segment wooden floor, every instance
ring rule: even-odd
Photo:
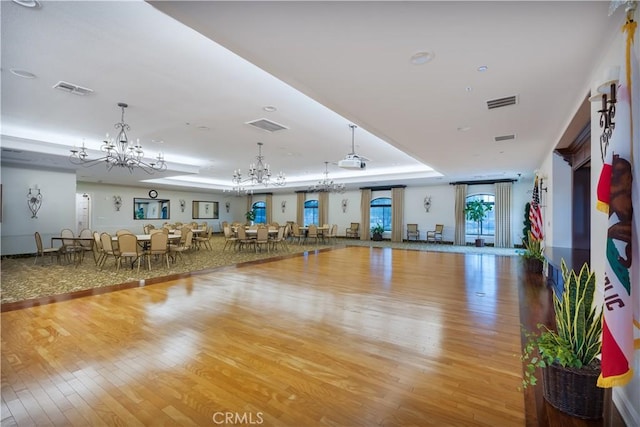
[[[518,389],[521,379],[519,294],[523,280],[519,258],[511,257],[352,247],[221,270],[186,278],[1,313],[2,426],[19,425],[177,425],[356,426],[529,425],[554,425],[537,409],[525,417],[525,397]],[[528,406],[537,404],[534,392],[528,392]]]

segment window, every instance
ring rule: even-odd
[[[266,203],[263,201],[259,201],[254,203],[253,202],[252,209],[255,213],[255,216],[254,223],[258,224],[262,223],[266,223]]]
[[[466,196],[466,204],[474,200],[481,200],[490,204],[492,209],[487,214],[485,220],[479,223],[466,219],[466,234],[470,236],[491,236],[495,235],[495,196],[488,194],[477,194],[477,195]]]
[[[383,225],[384,231],[391,231],[391,212],[392,214],[391,205],[391,198],[385,197],[380,198],[372,199],[370,206],[370,228],[379,223]]]
[[[304,202],[304,227],[312,224],[318,225],[318,200],[308,200]]]

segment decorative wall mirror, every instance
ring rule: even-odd
[[[136,220],[161,219],[170,219],[170,200],[166,199],[156,199],[134,198],[134,204],[133,219]]]
[[[219,211],[218,202],[210,201],[192,201],[192,219],[219,219]]]

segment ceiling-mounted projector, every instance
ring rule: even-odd
[[[350,169],[363,169],[366,167],[366,163],[359,158],[353,157],[349,158],[346,158],[338,162],[338,166],[341,168]]]

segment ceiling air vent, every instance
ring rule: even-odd
[[[269,120],[263,118],[252,121],[245,123],[247,124],[266,131],[272,132],[289,129],[284,126]]]
[[[71,83],[60,81],[52,88],[57,89],[73,94],[82,96],[87,95],[93,93],[93,90],[86,88]]]
[[[511,135],[506,135],[498,136],[494,137],[495,142],[499,142],[503,141],[514,140],[516,136],[514,135],[516,134],[509,134]]]
[[[487,101],[487,106],[489,110],[517,104],[518,98],[517,100],[517,96],[512,96],[500,98],[499,98]]]

